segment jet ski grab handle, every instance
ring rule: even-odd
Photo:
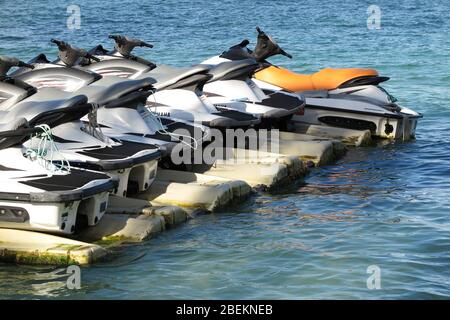
[[[10,69],[13,67],[23,67],[31,69],[34,69],[34,66],[26,63],[16,58],[4,56],[0,56],[0,77],[5,77]]]
[[[74,66],[80,58],[84,58],[93,60],[97,62],[101,60],[87,52],[86,50],[75,47],[66,42],[55,39],[51,39],[51,43],[57,44],[59,52],[58,56],[64,64],[70,67]]]
[[[132,50],[136,47],[144,47],[153,48],[153,45],[145,42],[139,39],[130,38],[126,36],[118,35],[109,35],[109,38],[114,40],[115,42],[115,48],[121,55],[125,57],[129,57],[131,54]]]

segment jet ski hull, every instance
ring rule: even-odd
[[[75,230],[76,225],[80,215],[85,215],[88,226],[96,225],[101,219],[106,212],[108,200],[109,192],[105,191],[91,196],[86,199],[66,202],[58,202],[40,203],[32,201],[26,203],[22,201],[10,201],[0,200],[0,228],[4,228],[17,229],[59,234],[72,234]]]
[[[370,130],[371,134],[375,137],[390,139],[397,139],[408,140],[414,138],[418,121],[423,115],[407,108],[403,108],[391,103],[382,102],[371,98],[338,94],[331,94],[327,91],[310,91],[301,93],[305,98],[304,114],[294,115],[293,120],[312,124],[362,130]],[[259,80],[254,81],[263,89],[277,90],[281,88],[275,86]]]
[[[414,138],[418,120],[420,116],[405,113],[391,114],[387,113],[383,116],[378,114],[367,112],[351,112],[344,109],[333,108],[329,108],[325,106],[316,104],[308,104],[308,98],[305,107],[304,115],[300,116],[294,116],[292,120],[313,124],[359,130],[370,130],[372,136],[389,139],[399,139],[408,140]]]

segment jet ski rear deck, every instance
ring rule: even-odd
[[[1,130],[8,130],[0,132],[1,141],[0,160],[0,227],[68,234],[73,233],[82,215],[86,218],[87,225],[92,226],[98,223],[106,211],[108,202],[108,195],[111,190],[117,187],[117,183],[108,176],[102,173],[79,169],[63,170],[51,170],[44,167],[37,161],[24,156],[24,147],[20,144],[29,137],[30,131],[27,127],[28,123],[22,117],[21,124],[17,125],[18,121],[1,126]],[[33,132],[40,131],[37,127]]]

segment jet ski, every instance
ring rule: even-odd
[[[36,153],[32,157],[32,153],[23,143],[32,139],[42,140],[49,137],[49,133],[44,125],[33,126],[24,118],[17,117],[11,121],[0,123],[0,228],[20,229],[62,234],[72,234],[81,225],[94,225],[98,223],[106,211],[108,203],[108,195],[111,190],[117,187],[117,182],[113,180],[107,175],[103,173],[77,168],[64,167],[56,161],[45,160]]]
[[[158,147],[154,145],[118,140],[104,135],[95,120],[96,110],[94,105],[90,103],[85,95],[66,92],[52,88],[42,88],[38,90],[29,84],[15,78],[3,75],[0,85],[0,112],[2,121],[13,121],[21,116],[34,125],[46,124],[51,128],[53,135],[53,142],[60,151],[56,154],[57,158],[51,160],[67,161],[71,166],[81,168],[104,172],[118,180],[118,186],[114,190],[114,194],[125,197],[129,188],[136,192],[147,190],[155,179],[158,161],[161,154]],[[33,66],[20,62],[16,59],[1,57],[0,62],[4,71],[15,65],[33,68]],[[94,121],[83,122],[79,119],[89,114]],[[44,157],[55,156],[52,152],[45,152]],[[22,72],[21,77],[29,73]]]
[[[40,54],[29,62],[35,69],[31,72],[23,67],[10,75],[15,79],[19,79],[40,88],[54,87],[66,92],[71,92],[77,94],[81,93],[89,97],[89,101],[99,106],[96,113],[96,121],[105,135],[125,141],[158,145],[163,153],[162,165],[166,167],[172,167],[171,156],[172,152],[183,154],[188,149],[194,149],[208,139],[210,132],[208,127],[186,121],[165,116],[159,116],[149,111],[145,104],[147,97],[154,91],[152,86],[153,80],[147,77],[139,79],[129,80],[114,76],[104,77],[91,71],[82,69],[74,65],[77,60],[88,56],[92,59],[96,59],[85,51],[58,40],[52,40],[59,48],[59,59],[53,62],[49,61],[44,54]]]
[[[249,113],[261,118],[262,125],[258,127],[284,126],[294,113],[302,112],[304,101],[297,95],[280,91],[267,94],[257,87],[251,80],[251,76],[259,66],[255,59],[244,59],[246,60],[224,62],[219,65],[206,61],[197,66],[201,70],[208,69],[207,73],[212,77],[203,84],[203,93],[198,90],[198,94],[203,94],[215,106],[219,108],[225,108],[239,111]],[[147,47],[151,47],[151,45],[137,39],[132,39],[128,37],[119,35],[112,35],[109,37],[115,40],[115,51],[109,52],[99,47],[90,52],[97,53],[101,55],[120,56],[130,60],[137,61],[152,68],[148,74],[156,73],[161,74],[162,72],[158,70],[157,66],[149,62],[145,63],[144,59],[131,55],[131,52],[135,46],[142,44]],[[170,69],[168,73],[180,73],[175,68],[164,66],[160,66],[159,70],[164,70]],[[143,76],[145,71],[142,70],[140,76]],[[124,75],[124,72],[118,74]]]
[[[281,89],[293,92],[302,93],[306,99],[305,111],[303,116],[294,116],[294,120],[308,123],[362,130],[370,130],[372,135],[383,138],[407,140],[414,137],[418,120],[422,115],[410,109],[401,106],[396,103],[396,99],[378,84],[390,79],[386,77],[380,77],[375,70],[367,69],[325,69],[312,75],[301,75],[271,64],[266,59],[272,56],[279,54],[292,58],[290,54],[286,53],[272,38],[264,33],[261,29],[257,28],[258,34],[258,42],[253,52],[246,47],[250,43],[246,40],[224,52],[216,59],[220,61],[240,60],[252,57],[261,63],[261,67],[254,75],[254,82],[264,90],[272,90]]]
[[[116,43],[116,49],[112,51],[105,50],[102,46],[98,46],[89,51],[89,54],[102,61],[99,62],[91,59],[84,59],[80,61],[84,69],[92,71],[105,77],[114,76],[131,79],[140,79],[146,77],[150,77],[156,81],[153,85],[156,90],[147,100],[147,108],[159,116],[188,121],[201,124],[209,127],[222,129],[231,128],[246,128],[260,123],[260,118],[249,113],[245,112],[245,103],[237,102],[231,105],[214,105],[203,92],[203,86],[214,76],[209,74],[210,66],[204,65],[198,65],[187,68],[177,68],[166,65],[158,65],[132,55],[131,51],[137,46],[144,46],[151,47],[151,45],[139,40],[111,34],[110,38],[114,39]],[[241,109],[235,108],[230,108],[237,105]]]
[[[261,117],[261,123],[260,128],[269,128],[286,129],[287,124],[294,114],[302,114],[305,102],[301,95],[295,94],[280,90],[266,91],[261,90],[251,79],[254,72],[259,68],[259,64],[253,59],[245,59],[236,61],[223,62],[216,65],[213,60],[207,60],[201,63],[211,66],[209,73],[213,76],[204,86],[204,95],[216,106],[224,106],[235,109],[244,111],[255,115]]]

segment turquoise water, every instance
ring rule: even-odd
[[[299,72],[312,72],[324,67],[373,67],[392,78],[385,86],[402,104],[423,113],[426,117],[419,123],[417,141],[406,143],[392,143],[379,147],[354,150],[336,164],[313,171],[304,183],[281,195],[257,195],[246,205],[229,212],[200,217],[142,244],[125,247],[111,263],[82,269],[82,290],[67,290],[65,270],[60,268],[0,265],[0,298],[148,298],[277,299],[322,298],[413,299],[450,297],[450,52],[450,4],[446,1],[318,1],[306,0],[299,3],[288,1],[184,1],[179,0],[123,1],[27,1],[22,3],[0,0],[0,54],[15,55],[25,60],[41,52],[54,56],[56,49],[49,44],[49,38],[60,38],[86,48],[101,42],[110,45],[105,36],[113,32],[140,37],[156,45],[152,50],[139,49],[136,53],[158,62],[182,66],[197,63],[246,38],[254,42],[256,25],[275,37],[283,48],[295,57],[291,60],[281,57],[272,60]],[[67,30],[66,6],[75,2],[82,10],[81,30]],[[381,8],[381,30],[367,30],[367,7],[374,2]],[[368,290],[366,268],[376,264],[381,270],[381,290]]]

